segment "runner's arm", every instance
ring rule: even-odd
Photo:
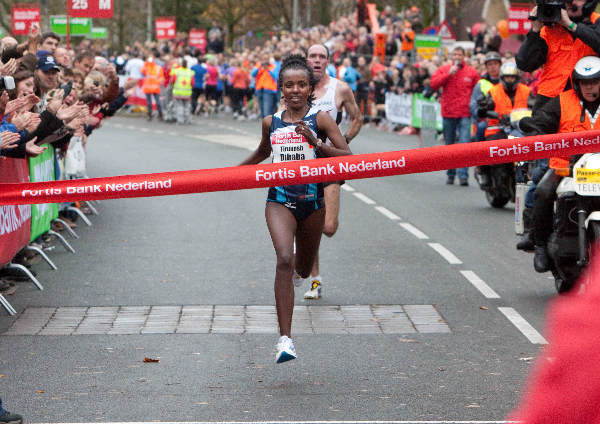
[[[336,156],[351,155],[352,153],[344,137],[341,133],[337,125],[328,113],[324,112],[318,112],[316,119],[317,121],[317,128],[326,134],[327,138],[333,143],[330,145],[323,143],[320,148],[320,152],[325,156],[329,157]],[[303,134],[308,139],[310,144],[315,145],[317,141],[310,133],[310,138]]]
[[[270,115],[263,119],[262,124],[262,135],[261,140],[259,144],[255,150],[243,161],[239,165],[244,165],[257,164],[261,162],[267,158],[271,154],[270,129],[272,120],[272,116]]]
[[[350,86],[346,82],[339,84],[340,88],[340,94],[342,98],[342,106],[350,119],[350,126],[345,136],[348,143],[354,138],[356,137],[361,128],[363,120],[358,106],[356,102]]]

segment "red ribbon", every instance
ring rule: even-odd
[[[121,176],[49,182],[0,184],[0,205],[39,203],[53,203],[86,200],[158,196],[243,189],[330,181],[380,177],[404,174],[428,172],[456,168],[538,159],[554,156],[565,156],[600,151],[600,130],[573,133],[557,134],[473,143],[467,143],[408,150],[357,155],[301,161],[211,169]]]

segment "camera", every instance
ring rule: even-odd
[[[561,18],[561,9],[566,9],[565,0],[536,0],[537,8],[537,19],[545,24],[551,24],[560,22]]]
[[[15,84],[14,80],[12,76],[3,76],[5,77],[0,77],[0,91],[3,90],[14,90],[15,88]]]

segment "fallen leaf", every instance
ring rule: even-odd
[[[145,363],[158,363],[159,361],[159,359],[156,359],[145,357],[143,361]]]
[[[4,374],[0,374],[0,378],[3,378],[5,375]]]
[[[37,392],[38,394],[42,394],[45,393],[45,390],[38,390]]]
[[[480,306],[480,309],[483,310],[488,310],[488,307],[484,306]]]

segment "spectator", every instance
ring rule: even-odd
[[[173,95],[175,106],[176,120],[178,125],[191,124],[190,116],[191,112],[191,99],[194,76],[194,72],[187,67],[187,61],[183,59],[180,67],[174,72]]]
[[[224,37],[223,28],[219,27],[217,22],[213,20],[212,26],[208,33],[208,50],[213,53],[218,54],[223,52],[224,48]]]
[[[360,56],[358,59],[358,71],[360,74],[360,79],[357,84],[357,95],[356,99],[359,109],[365,118],[364,118],[366,123],[368,120],[368,112],[369,84],[371,80],[371,71],[369,65],[368,65],[364,56]]]
[[[140,58],[141,54],[140,52],[136,51],[131,59],[127,61],[124,70],[127,77],[132,78],[136,80],[141,80],[143,77],[141,71],[144,66],[144,61]]]
[[[197,64],[196,64],[190,68],[195,73],[194,78],[194,86],[192,90],[191,107],[192,114],[199,114],[204,107],[205,91],[204,93],[205,75],[207,70],[204,57],[200,57]],[[198,101],[200,98],[200,104]]]
[[[154,98],[159,118],[159,120],[163,121],[163,116],[160,98],[161,86],[164,80],[164,76],[162,68],[157,64],[155,63],[153,54],[150,53],[140,73],[144,76],[142,88],[147,100],[148,116],[148,120],[151,121],[153,116],[153,104],[152,99]]]
[[[58,47],[55,51],[54,56],[58,65],[64,68],[71,68],[72,64],[72,59],[69,53],[66,48],[62,47]]]
[[[243,111],[243,101],[249,87],[250,81],[250,76],[247,70],[243,66],[239,65],[237,61],[232,61],[232,66],[237,66],[231,78],[232,93],[232,97],[233,119],[242,119],[246,117]]]
[[[74,67],[82,73],[84,77],[92,70],[95,62],[95,56],[93,52],[89,51],[84,51],[77,55],[74,61]]]
[[[443,88],[441,99],[441,112],[443,119],[443,130],[445,145],[454,144],[456,140],[456,134],[458,129],[458,143],[470,142],[470,127],[471,123],[469,107],[470,96],[474,87],[479,79],[479,75],[475,69],[465,63],[465,50],[461,47],[456,47],[452,52],[452,59],[453,63],[445,65],[436,70],[431,79],[431,89],[436,90]],[[461,186],[468,186],[468,168],[459,168],[458,173]],[[448,169],[446,184],[453,184],[457,169]]]
[[[48,51],[53,56],[60,42],[60,36],[53,32],[45,32],[41,37],[40,43],[38,49],[39,50]]]

